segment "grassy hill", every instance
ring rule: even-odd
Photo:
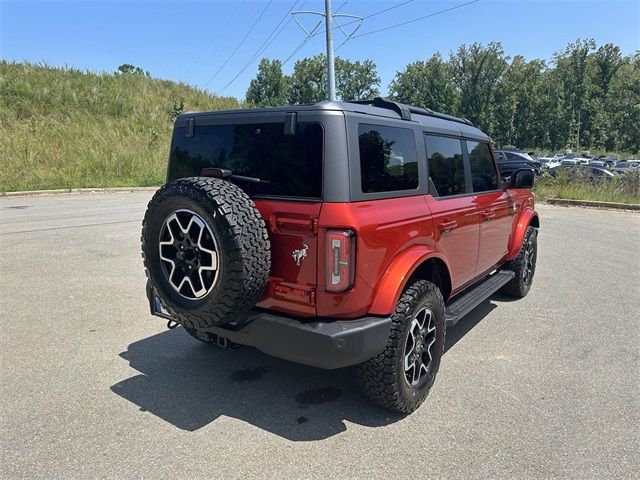
[[[100,74],[72,69],[0,61],[0,191],[58,188],[160,185],[164,180],[172,123],[172,113],[182,100],[185,110],[213,110],[239,107],[238,100],[227,97],[215,97],[185,84],[150,78],[142,74]]]

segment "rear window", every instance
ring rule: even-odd
[[[414,132],[410,129],[377,125],[360,124],[358,127],[362,193],[371,193],[418,189],[418,173],[417,152]]]
[[[248,124],[205,126],[195,126],[194,137],[185,137],[185,128],[175,128],[171,150],[168,174],[168,180],[192,176],[200,176],[203,168],[212,167],[222,168],[232,170],[233,174],[258,178],[268,183],[237,182],[249,195],[312,198],[322,198],[322,184],[323,132],[320,124],[310,123],[297,123],[295,135],[284,135],[284,123],[266,123],[262,124]]]

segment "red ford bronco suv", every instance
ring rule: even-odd
[[[365,394],[381,406],[410,414],[424,401],[439,369],[447,329],[497,290],[515,297],[524,297],[530,289],[536,265],[536,239],[539,222],[532,193],[533,170],[514,171],[507,183],[501,182],[489,137],[463,119],[378,98],[360,102],[331,102],[275,108],[181,114],[175,122],[166,183],[151,199],[143,222],[142,246],[151,312],[181,326],[196,339],[224,346],[250,345],[270,355],[329,370],[354,365]]]

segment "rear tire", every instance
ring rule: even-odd
[[[426,398],[437,374],[444,348],[445,339],[444,300],[436,284],[421,280],[413,283],[404,291],[391,318],[392,322],[390,334],[385,350],[375,357],[357,366],[359,382],[366,396],[378,405],[393,411],[408,414],[416,410]]]
[[[521,249],[517,257],[504,265],[504,269],[515,272],[515,277],[500,289],[501,293],[514,298],[522,298],[526,296],[531,288],[535,272],[537,257],[537,229],[529,225],[527,229]]]

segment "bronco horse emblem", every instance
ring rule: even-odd
[[[303,259],[306,258],[308,249],[308,245],[304,244],[302,249],[292,251],[292,257],[296,263],[297,266],[300,266]]]

